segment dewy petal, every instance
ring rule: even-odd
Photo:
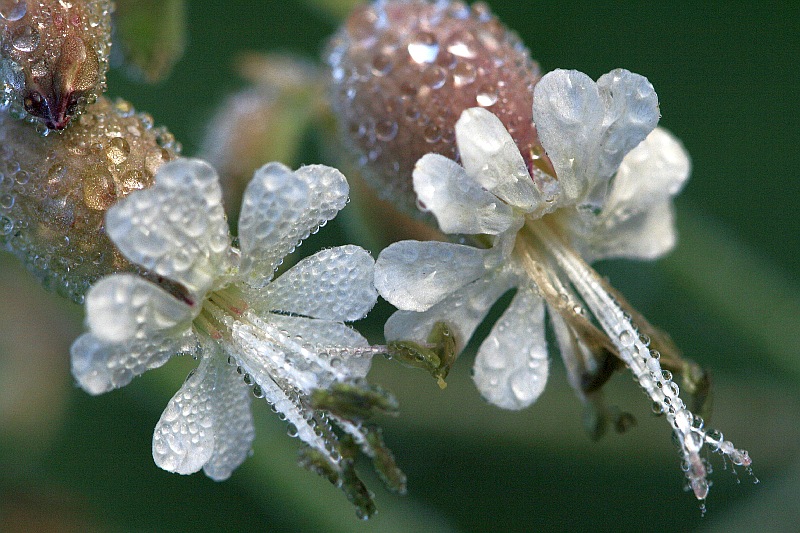
[[[156,175],[154,185],[147,189],[130,194],[109,209],[106,218],[108,235],[130,261],[184,286],[198,302],[213,285],[215,281],[229,266],[230,239],[227,223],[221,201],[221,191],[216,172],[204,161],[193,159],[179,159],[162,166]]]
[[[478,249],[470,246],[434,241],[400,241],[389,246],[380,253],[375,265],[375,286],[382,297],[400,309],[415,311],[425,311],[453,292],[484,275],[486,271],[486,261],[492,251]]]
[[[565,200],[599,208],[604,200],[609,182],[626,154],[643,140],[656,127],[659,117],[657,96],[647,79],[622,69],[618,69],[603,76],[595,83],[586,75],[576,71],[556,70],[545,75],[535,86],[533,115],[540,140],[554,166]]]
[[[588,261],[618,257],[646,259],[653,259],[671,250],[675,243],[674,216],[670,199],[679,192],[689,175],[690,167],[688,156],[679,141],[663,129],[657,128],[623,159],[607,201],[600,213],[574,212],[567,223],[572,227],[568,232],[574,240],[573,244]]]
[[[579,232],[582,228],[575,227],[572,235],[574,248],[589,262],[608,258],[655,259],[670,251],[676,243],[676,235],[674,225],[674,211],[671,200],[666,200],[660,204],[650,207],[648,211],[631,216],[626,220],[617,222],[611,226],[600,225],[593,227],[589,233],[582,236]]]
[[[679,193],[689,176],[691,165],[688,155],[680,142],[663,128],[655,128],[647,138],[625,156],[614,179],[613,186],[601,215],[604,220],[624,220],[632,214],[643,212],[653,205],[669,200]]]
[[[528,212],[533,211],[541,200],[519,149],[499,118],[484,108],[475,107],[464,111],[455,126],[456,139],[462,162],[469,176],[476,180],[479,184],[509,204]]]
[[[529,285],[521,287],[509,306],[480,347],[474,365],[473,379],[478,389],[487,401],[501,408],[515,410],[524,408],[532,404],[543,391],[547,380],[549,364],[548,360],[544,318],[545,308],[543,299],[535,292],[535,288]]]
[[[121,273],[104,277],[91,287],[86,296],[86,320],[92,334],[100,341],[106,343],[122,343],[128,341],[145,339],[157,332],[168,333],[171,329],[187,330],[194,316],[192,308],[172,296],[158,286],[136,275]]]
[[[242,257],[240,271],[245,280],[253,286],[262,287],[271,280],[273,273],[284,257],[312,232],[333,218],[346,205],[349,189],[345,177],[336,169],[320,165],[305,166],[294,172],[280,163],[270,163],[257,170],[245,191],[239,222],[239,235]]]
[[[182,474],[191,474],[204,468],[208,476],[217,481],[227,479],[235,468],[241,464],[249,453],[254,436],[252,416],[250,412],[250,390],[232,366],[226,364],[225,359],[217,353],[209,353],[170,401],[155,428],[152,447],[154,462],[165,470]]]
[[[123,343],[111,344],[101,341],[91,333],[85,333],[75,340],[71,348],[71,371],[79,385],[88,393],[96,395],[127,385],[132,379],[148,370],[161,367],[172,355],[193,350],[196,340],[192,331],[188,329],[179,335],[163,336],[158,334],[142,339],[131,340]]]
[[[413,174],[414,189],[425,209],[433,213],[442,231],[451,234],[498,234],[508,229],[512,222],[514,215],[512,208],[487,191],[467,175],[464,168],[450,159],[438,154],[426,154],[417,162]]]
[[[457,353],[461,351],[469,340],[474,331],[500,296],[516,284],[517,278],[509,268],[502,268],[494,271],[452,293],[435,305],[423,312],[397,311],[387,320],[384,330],[387,341],[405,340],[425,344],[429,334],[437,322],[445,322],[453,332],[455,336]]]
[[[377,299],[377,292],[373,286],[374,270],[374,261],[368,252],[358,246],[348,245],[320,251],[311,257],[305,258],[263,289],[256,292],[250,300],[252,307],[269,311],[276,311],[338,321],[353,321],[363,318],[374,305]]]

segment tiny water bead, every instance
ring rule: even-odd
[[[167,136],[165,130],[153,127],[151,117],[134,113],[127,102],[112,102],[102,97],[88,107],[82,118],[60,135],[41,137],[29,124],[0,113],[0,214],[10,221],[9,230],[0,232],[0,246],[16,255],[47,288],[80,303],[91,282],[106,274],[131,268],[128,262],[118,253],[105,235],[104,218],[106,210],[120,198],[152,184],[154,174],[162,164],[176,157],[180,147],[177,143],[161,145],[156,140]]]
[[[353,158],[380,195],[415,215],[419,215],[411,183],[411,174],[415,163],[424,154],[434,152],[458,159],[453,126],[463,110],[478,105],[492,109],[506,125],[512,125],[514,139],[525,154],[540,153],[531,113],[532,88],[539,77],[538,68],[516,36],[495,19],[486,8],[476,5],[471,8],[459,1],[391,0],[357,7],[330,44],[327,53],[331,81],[330,100],[339,120],[341,135]]]

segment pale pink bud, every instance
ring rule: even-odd
[[[533,86],[540,77],[539,68],[515,34],[502,25],[483,3],[468,7],[462,2],[411,0],[390,0],[356,8],[332,41],[326,58],[332,71],[330,97],[346,145],[355,156],[361,171],[384,199],[389,199],[409,212],[417,212],[411,179],[413,167],[419,158],[431,151],[459,161],[453,126],[465,109],[481,105],[498,116],[511,134],[530,167],[542,152],[532,121]]]

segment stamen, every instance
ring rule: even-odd
[[[734,463],[749,466],[751,461],[746,451],[735,449],[732,444],[703,429],[701,424],[694,424],[695,417],[686,407],[679,395],[679,387],[672,379],[672,373],[662,368],[658,357],[651,355],[648,336],[640,334],[630,315],[626,313],[607,288],[601,277],[575,252],[557,237],[545,223],[530,221],[527,225],[531,237],[538,240],[549,253],[574,286],[616,349],[619,356],[631,370],[641,386],[655,404],[661,408],[672,426],[679,443],[685,463],[686,476],[696,497],[701,501],[707,496],[709,488],[705,463],[699,453],[703,445],[707,443],[731,459]]]

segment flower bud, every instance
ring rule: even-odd
[[[3,85],[0,106],[9,106],[12,113],[39,121],[49,129],[61,130],[66,127],[72,117],[79,113],[104,91],[111,40],[111,2],[107,0],[74,0],[67,2],[56,0],[0,0],[0,81]]]
[[[425,153],[435,152],[459,161],[455,140],[454,125],[464,109],[482,106],[499,117],[516,142],[530,167],[542,152],[532,121],[532,88],[540,76],[538,67],[516,35],[505,27],[480,3],[469,8],[462,2],[414,0],[387,0],[356,8],[331,42],[327,56],[331,72],[330,96],[344,142],[354,155],[364,175],[384,199],[390,199],[408,212],[417,213],[411,178],[414,165]]]
[[[172,135],[162,128],[154,128],[152,117],[135,113],[131,105],[124,101],[112,102],[101,96],[61,135],[43,137],[25,123],[0,112],[0,246],[18,256],[45,287],[79,303],[91,283],[103,275],[132,268],[111,243],[104,230],[104,213],[116,200],[135,190],[150,186],[156,171],[164,162],[174,159],[179,149]]]

